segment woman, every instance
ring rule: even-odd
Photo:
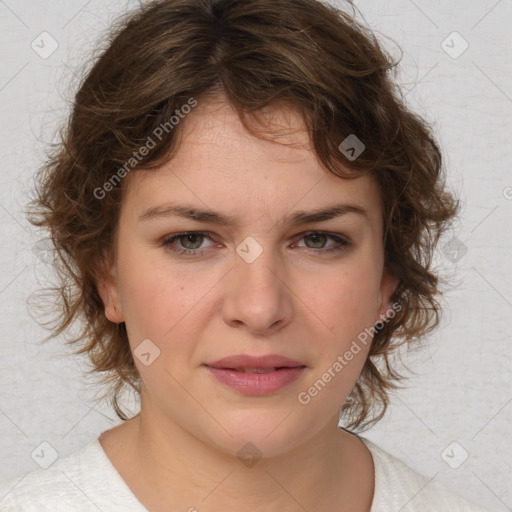
[[[49,229],[59,257],[62,313],[55,335],[65,332],[75,320],[85,320],[74,341],[79,352],[88,354],[96,371],[106,373],[114,406],[123,423],[48,468],[2,485],[2,510],[248,510],[431,511],[483,510],[415,472],[355,432],[376,423],[385,412],[388,393],[400,376],[392,361],[393,350],[432,330],[438,323],[437,278],[429,266],[436,241],[457,210],[457,202],[444,187],[440,151],[427,125],[402,104],[388,72],[395,66],[370,33],[345,12],[313,0],[167,0],[149,3],[119,23],[109,44],[81,85],[59,150],[52,154],[39,176],[38,196],[32,205],[33,223]],[[140,393],[141,412],[128,419],[117,399],[126,385]],[[345,429],[338,428],[340,405]]]

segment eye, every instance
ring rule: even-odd
[[[182,254],[190,255],[194,254],[194,255],[202,253],[202,244],[205,238],[211,241],[211,238],[208,233],[202,232],[197,232],[186,232],[173,235],[162,242],[162,245],[171,251],[179,255]],[[178,241],[181,247],[174,244]]]
[[[203,244],[206,239],[213,243],[210,233],[204,232],[193,231],[175,234],[163,240],[161,244],[168,250],[177,255],[190,256],[201,256],[206,249],[213,247],[213,244],[205,247]],[[306,248],[314,253],[323,254],[337,252],[341,252],[351,245],[351,242],[343,236],[319,231],[315,231],[301,234],[299,240],[306,240]],[[333,242],[330,246],[325,244],[330,240]],[[294,244],[291,246],[300,247],[305,247],[301,245]]]
[[[327,253],[344,250],[350,243],[347,239],[338,235],[318,231],[303,233],[301,240],[310,240],[310,244],[306,243],[306,247],[314,250],[319,249],[313,252]],[[326,249],[326,244],[329,239],[335,243]]]

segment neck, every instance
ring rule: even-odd
[[[150,511],[169,510],[212,511],[246,509],[256,512],[263,511],[332,510],[334,505],[338,511],[368,512],[373,497],[374,471],[370,452],[360,440],[351,434],[338,428],[338,417],[334,417],[319,434],[278,456],[258,458],[249,448],[237,456],[201,440],[168,419],[160,418],[153,412],[147,414],[143,407],[139,415],[123,425],[124,472],[119,472],[141,503]]]

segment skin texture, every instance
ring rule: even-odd
[[[370,452],[357,437],[337,428],[340,407],[358,378],[369,350],[369,343],[306,406],[298,402],[297,394],[308,389],[350,346],[360,332],[374,325],[387,312],[396,281],[383,270],[381,202],[378,186],[369,175],[346,181],[327,172],[313,154],[301,116],[285,106],[269,108],[266,114],[270,127],[288,130],[278,138],[293,147],[258,139],[244,129],[232,107],[221,96],[201,103],[184,119],[177,154],[158,170],[134,171],[127,179],[117,239],[117,260],[99,286],[108,320],[126,323],[132,352],[145,339],[151,339],[161,353],[148,367],[135,358],[142,380],[141,411],[134,419],[104,433],[99,441],[129,487],[148,510],[275,510],[335,510],[369,511],[373,493],[373,466]],[[307,366],[300,379],[269,396],[245,396],[217,381],[202,365],[233,354],[279,354],[295,359]],[[240,223],[230,227],[169,216],[139,222],[139,216],[145,209],[171,202],[190,205],[236,217]],[[366,209],[366,214],[349,213],[324,222],[293,226],[284,219],[297,210],[311,211],[343,202]],[[199,256],[175,255],[162,241],[183,231],[207,231],[212,238],[177,239],[172,247],[195,250]],[[254,262],[248,264],[235,250],[248,237],[254,238],[264,250]],[[246,468],[236,454],[249,441],[263,456],[255,465]],[[325,252],[338,244],[332,238],[305,236],[312,231],[330,232],[351,240],[338,252]]]

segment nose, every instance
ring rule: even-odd
[[[284,266],[272,254],[271,250],[266,250],[254,261],[249,263],[237,255],[234,267],[226,278],[222,313],[224,322],[231,327],[243,328],[254,335],[269,335],[282,329],[291,322],[293,314],[293,296]]]

